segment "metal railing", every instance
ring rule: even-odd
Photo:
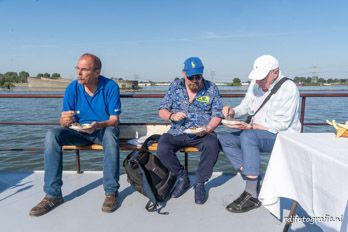
[[[301,101],[301,109],[300,120],[302,125],[301,132],[303,132],[304,126],[323,126],[328,124],[321,122],[304,122],[305,118],[306,100],[307,98],[328,97],[348,97],[348,93],[300,93]],[[64,94],[0,94],[0,98],[63,98]],[[121,98],[163,98],[165,94],[139,94],[136,93],[132,94],[121,94]],[[42,122],[11,122],[7,121],[7,122],[0,121],[0,125],[58,125],[58,123]],[[246,94],[235,93],[237,94],[221,94],[221,97],[226,98],[243,98]],[[139,125],[144,125],[144,123],[139,123]],[[134,125],[135,123],[131,123]]]

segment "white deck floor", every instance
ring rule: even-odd
[[[187,231],[211,232],[226,231],[281,231],[284,225],[268,212],[264,207],[242,214],[232,214],[225,210],[225,206],[241,194],[244,185],[240,176],[223,175],[215,173],[207,185],[209,192],[209,200],[203,205],[195,205],[193,198],[193,190],[191,189],[181,197],[177,199],[170,199],[163,211],[168,211],[170,215],[160,215],[156,213],[149,213],[144,209],[147,199],[136,191],[127,183],[125,174],[120,177],[120,208],[113,213],[103,213],[100,208],[104,198],[102,184],[102,172],[86,172],[81,175],[70,172],[64,172],[64,183],[63,190],[65,203],[44,216],[38,217],[31,217],[27,214],[31,208],[41,200],[44,195],[42,190],[43,180],[43,171],[29,173],[10,173],[0,172],[0,231],[7,232],[48,232],[93,231],[104,232],[117,231],[124,232],[133,231],[137,232],[142,231],[156,232]],[[315,226],[298,224],[293,225],[290,231],[321,231]],[[191,181],[195,178],[191,176]]]

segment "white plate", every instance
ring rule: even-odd
[[[196,128],[189,128],[184,131],[184,133],[191,134],[196,134],[201,132],[205,129],[202,127],[198,127]]]
[[[241,124],[241,121],[236,120],[232,120],[224,119],[220,122],[225,125],[232,126]]]
[[[78,131],[82,131],[88,129],[92,128],[91,127],[91,124],[82,124],[80,125],[72,125],[68,128]]]

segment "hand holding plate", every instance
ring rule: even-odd
[[[82,127],[81,131],[86,133],[91,134],[97,129],[97,122],[93,121],[95,122],[93,122],[87,126],[86,127]]]
[[[252,126],[249,124],[242,121],[234,120],[230,120],[224,119],[221,121],[223,125],[227,127],[232,129],[236,129],[243,130],[252,129]]]

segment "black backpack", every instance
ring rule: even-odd
[[[161,213],[160,210],[164,207],[165,203],[169,198],[174,185],[176,181],[176,177],[163,165],[156,155],[149,152],[148,147],[151,143],[158,142],[160,135],[153,135],[146,139],[140,150],[133,150],[125,159],[123,163],[127,176],[128,181],[137,191],[141,193],[145,196],[149,198],[149,200],[145,207],[147,211],[152,212],[156,211],[161,214],[168,214],[167,212]]]

